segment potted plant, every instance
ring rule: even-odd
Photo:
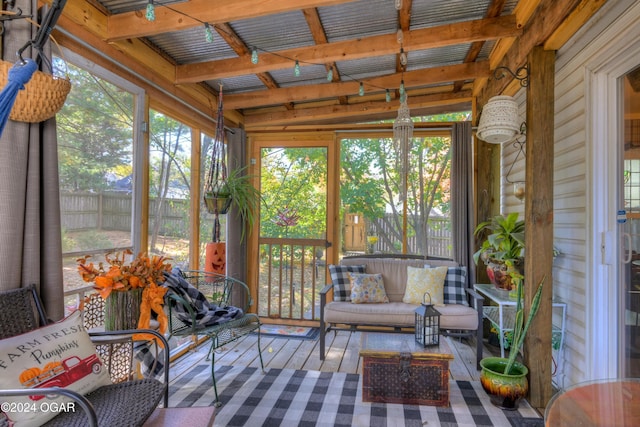
[[[226,214],[232,205],[237,209],[237,214],[245,219],[250,227],[252,226],[255,218],[254,214],[260,197],[259,190],[251,184],[252,176],[245,174],[247,167],[231,170],[227,176],[219,182],[210,190],[205,192],[204,197],[205,202],[208,212],[214,214]]]
[[[259,190],[252,185],[252,176],[245,174],[246,167],[234,169],[226,176],[214,182],[204,190],[204,199],[208,212],[215,215],[212,237],[212,241],[207,243],[205,253],[205,271],[226,274],[226,243],[221,241],[219,215],[226,214],[231,206],[235,207],[238,215],[246,220],[249,229],[253,226],[260,196]],[[241,233],[241,240],[245,234],[244,226]]]
[[[515,360],[522,346],[529,327],[539,308],[545,277],[539,282],[526,322],[524,322],[524,310],[522,302],[522,286],[517,286],[517,301],[513,332],[513,343],[510,351],[509,358],[493,357],[483,358],[480,363],[481,369],[480,377],[483,388],[491,397],[492,403],[502,409],[513,410],[517,409],[520,400],[528,394],[528,382],[527,378],[528,368]]]
[[[524,237],[525,222],[519,219],[519,214],[515,212],[506,216],[496,215],[491,220],[480,223],[475,230],[476,237],[486,236],[479,249],[473,256],[476,265],[482,259],[487,266],[487,273],[492,283],[500,289],[511,290],[514,286],[510,273],[514,268],[521,270],[523,265]]]

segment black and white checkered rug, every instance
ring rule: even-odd
[[[522,402],[518,411],[503,411],[492,405],[479,382],[450,381],[450,407],[442,407],[372,403],[362,402],[362,383],[360,375],[354,374],[284,369],[266,369],[264,374],[257,368],[219,366],[216,371],[219,393],[222,406],[216,410],[215,426],[345,426],[409,426],[413,427],[434,426],[452,427],[457,426],[543,426],[543,420],[526,402]],[[215,397],[210,372],[210,365],[198,365],[170,386],[169,407],[209,406],[214,404]]]

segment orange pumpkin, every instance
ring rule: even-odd
[[[223,275],[226,273],[226,242],[208,242],[206,248],[205,266],[204,270],[207,272],[211,272]]]
[[[61,362],[57,361],[53,361],[55,362],[50,362],[45,365],[42,369],[43,372],[51,370],[61,365]]]
[[[24,383],[36,377],[41,374],[41,369],[37,367],[33,367],[25,370],[21,373],[19,377],[19,382]]]

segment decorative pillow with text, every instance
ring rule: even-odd
[[[56,416],[60,412],[66,410],[82,411],[78,404],[71,403],[70,399],[59,395],[45,396],[36,392],[38,388],[58,387],[70,389],[84,395],[100,387],[111,383],[108,372],[97,355],[93,344],[82,323],[81,311],[77,311],[61,321],[24,334],[0,340],[0,389],[17,389],[34,388],[34,395],[1,398],[4,403],[3,411],[10,420],[21,426],[39,426]]]

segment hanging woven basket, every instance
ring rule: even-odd
[[[15,121],[33,123],[41,122],[52,118],[63,106],[71,88],[71,84],[68,78],[63,78],[50,75],[40,71],[36,71],[30,80],[25,86],[25,90],[20,90],[10,113],[9,118]],[[0,59],[0,87],[4,87],[7,83],[8,73],[13,64]]]

